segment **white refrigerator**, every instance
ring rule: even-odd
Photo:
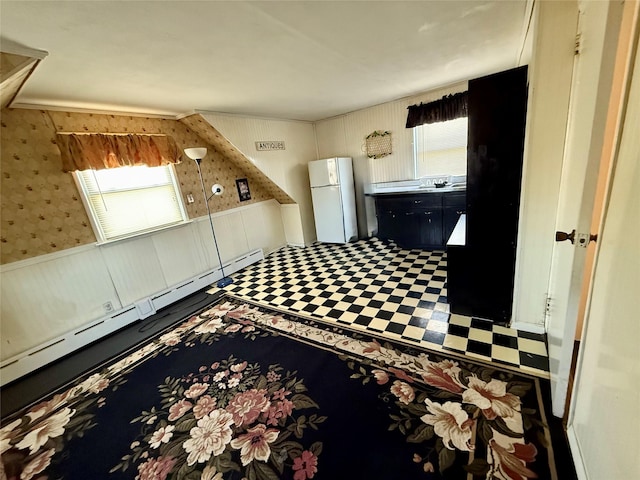
[[[308,163],[315,222],[318,241],[330,243],[345,243],[357,239],[357,223],[352,163],[352,159],[348,157],[338,157],[313,161]]]

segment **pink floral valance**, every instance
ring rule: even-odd
[[[115,168],[124,166],[145,165],[152,167],[179,162],[181,157],[180,151],[173,138],[165,135],[123,134],[103,134],[57,133],[57,143],[61,152],[63,167],[64,172],[79,170]]]

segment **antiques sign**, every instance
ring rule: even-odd
[[[285,150],[285,141],[258,141],[254,143],[257,151],[280,150]]]

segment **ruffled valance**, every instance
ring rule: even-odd
[[[97,170],[127,166],[142,165],[153,167],[179,162],[181,158],[181,153],[172,137],[164,135],[126,134],[109,134],[57,133],[57,143],[61,153],[63,168],[64,172],[93,169]]]
[[[467,91],[445,96],[438,100],[426,104],[414,105],[408,107],[408,115],[406,124],[406,128],[412,128],[421,125],[447,121],[462,117],[468,116],[467,97]]]

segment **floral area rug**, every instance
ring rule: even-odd
[[[139,348],[120,357],[15,416],[3,420],[0,436],[2,459],[1,479],[106,479],[175,480],[372,479],[552,479],[555,475],[538,379],[421,350],[266,309],[231,298],[225,297]]]

